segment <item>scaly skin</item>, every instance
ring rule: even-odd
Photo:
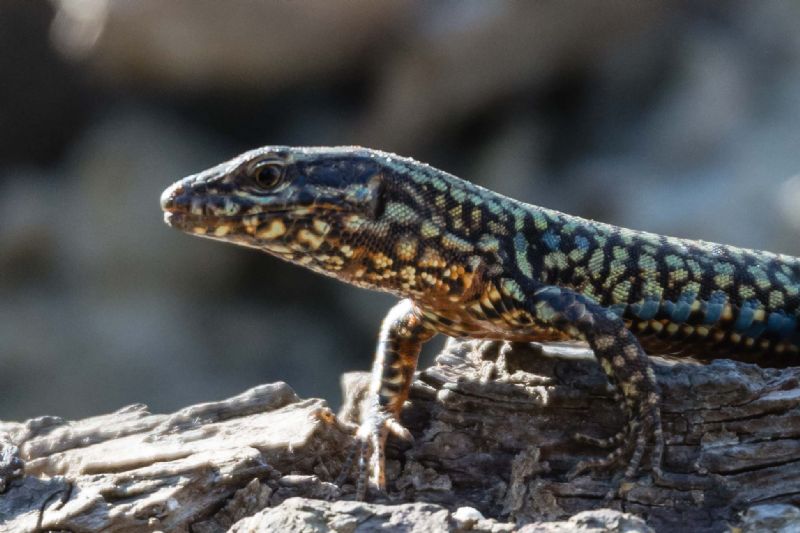
[[[734,353],[759,361],[791,360],[800,346],[800,258],[640,232],[591,221],[513,200],[408,158],[357,147],[321,148],[264,147],[175,183],[160,198],[167,224],[196,235],[252,247],[357,286],[393,293],[403,298],[384,319],[374,365],[370,408],[358,432],[361,481],[369,470],[371,486],[384,489],[383,449],[388,432],[408,436],[397,419],[412,380],[421,345],[435,334],[516,341],[585,340],[616,388],[629,422],[626,427],[611,439],[592,439],[599,444],[617,447],[605,460],[580,462],[570,474],[627,462],[626,477],[635,476],[648,443],[652,443],[651,469],[658,478],[663,447],[659,406],[659,390],[643,347],[706,357]]]

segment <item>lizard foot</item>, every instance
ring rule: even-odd
[[[623,432],[620,432],[613,436],[606,438],[600,438],[582,433],[575,433],[573,436],[573,440],[592,446],[606,449],[619,446],[623,441],[627,435]]]
[[[11,482],[17,478],[22,477],[24,470],[24,462],[19,456],[19,450],[17,446],[9,443],[0,444],[0,493],[5,492]]]
[[[391,414],[375,409],[360,425],[355,435],[353,445],[340,475],[337,479],[337,484],[341,486],[349,476],[356,458],[358,462],[356,485],[356,498],[363,501],[366,497],[368,489],[381,492],[385,491],[385,446],[387,437],[390,433],[406,441],[413,442],[413,437],[410,432],[399,423]]]
[[[621,445],[629,435],[626,431],[621,431],[611,437],[603,438],[596,437],[583,433],[574,433],[573,439],[584,444],[606,449],[615,448]],[[624,414],[630,419],[634,414],[625,402],[623,397],[619,392],[615,392],[612,399],[615,405],[625,405]]]
[[[621,479],[614,478],[614,487],[606,496],[607,500],[615,495],[620,481],[632,479],[638,472],[648,443],[652,441],[654,445],[651,457],[651,469],[654,479],[662,479],[661,463],[664,447],[664,441],[660,417],[660,411],[656,405],[652,405],[644,413],[630,419],[627,430],[607,439],[599,439],[582,435],[578,439],[585,442],[603,447],[617,445],[615,449],[604,458],[599,459],[580,461],[567,475],[567,479],[572,480],[583,472],[601,470],[616,466],[624,462],[628,464]]]

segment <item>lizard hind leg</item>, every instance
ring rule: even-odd
[[[370,387],[360,425],[356,433],[352,458],[358,457],[356,496],[361,500],[365,498],[368,489],[385,491],[385,447],[387,436],[391,434],[408,441],[413,440],[410,432],[399,423],[399,416],[412,382],[422,344],[433,336],[436,332],[424,318],[411,300],[402,300],[392,308],[384,320],[381,330],[372,372]],[[352,460],[345,465],[343,476],[349,474]]]
[[[616,447],[607,456],[601,459],[582,461],[575,466],[567,476],[570,480],[585,471],[606,469],[628,461],[622,479],[627,480],[632,479],[638,472],[646,449],[651,439],[654,445],[651,455],[651,469],[655,478],[661,477],[661,462],[664,446],[659,406],[659,391],[652,371],[644,353],[635,338],[625,329],[620,329],[615,336],[606,335],[597,337],[593,346],[603,368],[612,380],[625,392],[622,403],[628,422],[626,427],[615,435],[606,439],[595,439],[594,444],[604,447]],[[581,436],[579,440],[591,443],[592,437]]]
[[[579,440],[605,446],[616,446],[614,450],[604,458],[579,462],[567,476],[570,480],[586,470],[598,470],[625,464],[624,479],[632,479],[638,471],[649,442],[654,445],[651,457],[652,472],[655,477],[661,477],[660,465],[664,447],[659,406],[660,392],[647,356],[634,336],[617,315],[583,296],[568,289],[544,285],[536,290],[528,302],[529,308],[535,311],[538,319],[546,319],[549,325],[566,330],[575,330],[588,342],[604,371],[617,389],[616,399],[622,399],[621,404],[628,418],[627,427],[609,439],[598,439],[583,436]]]

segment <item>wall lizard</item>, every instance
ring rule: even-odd
[[[356,435],[359,461],[359,496],[363,498],[368,475],[370,488],[385,489],[384,448],[388,433],[409,437],[397,418],[408,393],[422,344],[439,332],[449,336],[518,341],[582,340],[588,343],[616,390],[629,422],[614,437],[588,440],[614,449],[605,459],[578,462],[569,475],[623,464],[625,479],[635,476],[649,444],[652,476],[663,477],[660,465],[664,446],[659,409],[659,389],[645,350],[709,357],[738,354],[757,360],[791,360],[800,347],[800,258],[631,230],[580,218],[511,199],[414,160],[360,147],[311,148],[263,147],[179,181],[164,191],[161,202],[167,224],[192,234],[254,248],[356,286],[388,292],[403,298],[383,320],[373,367],[369,407]]]

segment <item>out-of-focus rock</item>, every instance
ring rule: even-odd
[[[58,220],[61,215],[59,200],[63,185],[46,173],[33,171],[29,169],[15,169],[17,170],[0,174],[0,270],[3,274],[0,278],[0,290],[27,284],[35,281],[51,280],[56,260],[58,243],[53,231],[53,221]]]
[[[795,232],[800,232],[800,209],[797,208],[800,206],[800,175],[796,175],[788,179],[778,188],[775,196],[778,207],[783,216]]]
[[[119,287],[124,283],[132,283],[140,290],[157,285],[170,291],[193,290],[200,282],[207,291],[226,283],[237,257],[237,249],[214,247],[198,239],[191,239],[164,226],[159,200],[160,192],[174,181],[234,155],[221,141],[192,128],[186,123],[145,106],[122,108],[98,121],[76,144],[67,161],[65,172],[74,182],[62,197],[63,213],[53,230],[63,246],[69,278],[83,279],[98,288]],[[136,276],[120,276],[124,272],[136,272]]]
[[[158,0],[130,2],[123,0],[58,0],[59,9],[52,33],[55,44],[66,55],[87,61],[102,77],[115,83],[144,84],[184,91],[223,89],[235,92],[276,89],[310,78],[318,80],[339,73],[383,47],[386,33],[403,18],[407,6],[396,0],[377,2],[338,0],[319,2],[230,2],[183,0],[165,2]]]
[[[553,207],[620,225],[666,234],[797,255],[800,249],[792,208],[792,177],[800,170],[797,154],[800,118],[800,65],[796,33],[787,29],[800,20],[798,6],[774,2],[737,4],[737,9],[723,13],[710,12],[696,18],[672,19],[670,27],[681,31],[639,35],[633,55],[624,49],[615,49],[598,66],[592,90],[585,93],[586,120],[579,135],[591,140],[584,153],[572,152],[557,187],[536,195],[550,197]],[[743,29],[732,34],[731,27]]]
[[[11,164],[38,164],[55,161],[61,156],[72,137],[86,123],[92,104],[82,80],[81,72],[54,52],[44,37],[53,16],[53,9],[49,2],[24,0],[5,0],[0,3],[0,72],[4,73],[0,88],[0,166]]]
[[[667,4],[614,1],[601,4],[589,2],[567,3],[535,2],[488,3],[476,2],[432,3],[419,8],[417,36],[393,51],[382,74],[376,101],[364,119],[356,141],[402,152],[424,146],[443,130],[489,104],[541,88],[557,74],[582,69],[599,60],[612,44],[649,29],[663,18]]]
[[[534,120],[507,115],[503,124],[494,137],[479,150],[469,169],[464,171],[464,178],[495,190],[505,195],[533,203],[543,203],[543,199],[535,197],[535,193],[548,188],[551,177],[545,167],[545,149],[541,122]]]
[[[643,155],[672,171],[694,168],[716,155],[717,151],[735,136],[752,112],[753,101],[752,92],[758,82],[751,74],[752,64],[747,56],[747,45],[732,35],[701,26],[689,31],[687,38],[676,46],[675,67],[667,81],[663,96],[648,117],[647,136],[637,138],[642,143]]]

